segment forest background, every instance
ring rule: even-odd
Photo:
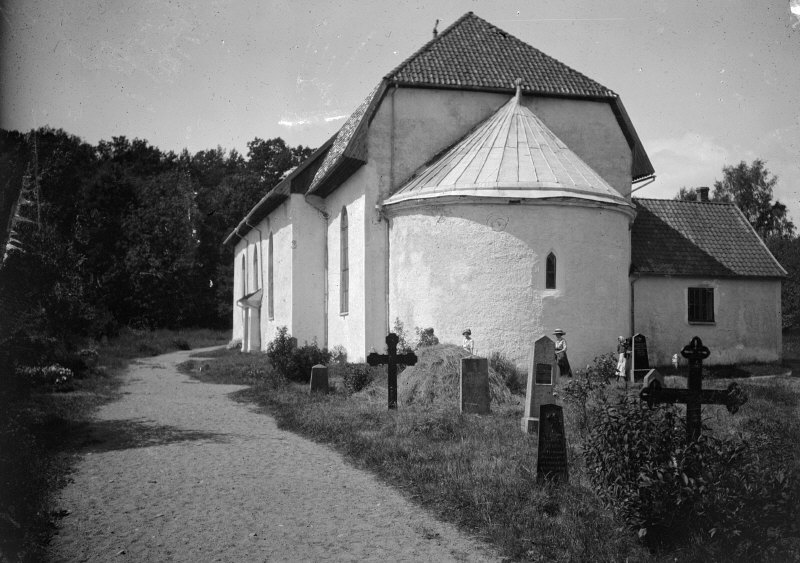
[[[118,137],[92,145],[60,129],[42,128],[25,133],[0,130],[1,218],[10,220],[10,238],[2,241],[5,252],[0,276],[0,356],[13,364],[14,356],[52,356],[84,345],[86,341],[114,337],[121,328],[229,328],[232,316],[233,249],[222,241],[257,202],[292,169],[314,152],[305,146],[289,147],[282,138],[251,140],[246,155],[219,147],[194,153],[165,152],[143,140]],[[725,167],[714,185],[712,200],[734,201],[790,275],[783,282],[783,328],[800,326],[800,241],[783,203],[773,200],[773,190],[778,181],[760,160]],[[675,199],[697,199],[695,189],[682,187]],[[26,363],[50,359],[26,357]]]

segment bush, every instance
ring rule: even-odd
[[[771,559],[782,559],[792,550],[791,535],[797,534],[798,474],[790,459],[780,452],[791,451],[791,444],[765,445],[769,429],[755,429],[750,442],[731,439],[719,439],[705,435],[692,444],[686,444],[686,430],[674,407],[668,406],[651,410],[636,398],[624,397],[618,405],[606,405],[599,413],[584,450],[588,476],[596,492],[651,547],[683,544],[693,540],[707,550],[724,550],[728,558],[757,560],[769,553]]]
[[[489,366],[503,381],[510,391],[514,394],[521,394],[526,391],[527,379],[525,374],[520,372],[513,362],[499,352],[493,352],[489,359]]]
[[[311,375],[311,368],[318,364],[326,365],[330,362],[331,354],[325,348],[319,349],[316,343],[308,344],[298,348],[296,339],[289,335],[287,327],[279,327],[275,338],[268,344],[266,352],[274,369],[283,376],[290,380],[302,383],[308,383]]]
[[[66,392],[74,390],[73,382],[74,376],[73,371],[58,364],[54,364],[47,366],[24,366],[16,368],[16,376],[23,379],[30,385],[34,387],[45,388],[50,391],[62,392]]]
[[[372,368],[366,363],[345,363],[342,368],[342,379],[345,390],[350,394],[356,393],[368,387],[374,380],[374,373]]]
[[[605,389],[612,379],[616,379],[616,361],[611,353],[596,357],[591,364],[587,365],[585,370],[577,370],[574,377],[565,383],[562,389],[564,401],[577,412],[579,430],[583,433],[588,429],[592,406],[601,406],[606,402]]]

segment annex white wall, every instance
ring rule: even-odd
[[[399,317],[407,329],[433,327],[441,342],[461,343],[463,328],[470,327],[477,344],[477,354],[488,357],[494,350],[503,353],[521,367],[526,367],[532,344],[539,337],[561,327],[567,332],[568,354],[573,368],[584,366],[597,355],[614,351],[617,335],[628,333],[630,308],[628,274],[630,259],[629,226],[632,213],[609,208],[580,206],[562,202],[556,205],[540,202],[524,203],[516,205],[483,203],[454,203],[413,207],[391,206],[390,249],[390,318]],[[551,251],[557,256],[557,281],[555,290],[545,289],[545,259]]]
[[[678,353],[695,336],[699,336],[711,352],[707,364],[733,364],[747,362],[769,362],[780,361],[782,354],[781,309],[781,280],[665,277],[647,276],[633,282],[634,302],[634,330],[647,336],[650,364],[656,366],[669,364],[673,354]],[[711,324],[688,323],[688,287],[714,287],[715,322]]]

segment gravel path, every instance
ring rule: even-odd
[[[366,472],[349,467],[335,451],[279,429],[271,417],[255,412],[254,407],[229,400],[226,395],[243,387],[199,383],[176,371],[176,365],[195,352],[180,352],[138,361],[126,372],[122,398],[101,408],[92,431],[93,440],[79,459],[72,483],[61,492],[57,507],[67,512],[50,547],[53,561],[237,561],[497,561],[487,546],[468,538],[451,526],[441,523]]]

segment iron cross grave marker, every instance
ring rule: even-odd
[[[397,409],[397,365],[411,366],[417,363],[417,357],[412,351],[404,354],[397,354],[397,345],[399,341],[399,337],[394,333],[389,333],[385,339],[387,346],[388,354],[380,354],[373,352],[367,356],[367,363],[371,366],[388,365],[388,409]]]
[[[747,401],[747,394],[735,383],[731,383],[727,390],[702,390],[702,363],[710,354],[710,350],[704,345],[699,337],[695,336],[689,344],[684,347],[681,353],[689,362],[688,389],[663,389],[657,380],[652,381],[649,386],[642,389],[640,397],[651,406],[657,403],[686,403],[687,436],[689,441],[694,441],[698,439],[701,433],[701,408],[703,404],[720,404],[725,405],[731,414],[736,413],[741,405]]]

